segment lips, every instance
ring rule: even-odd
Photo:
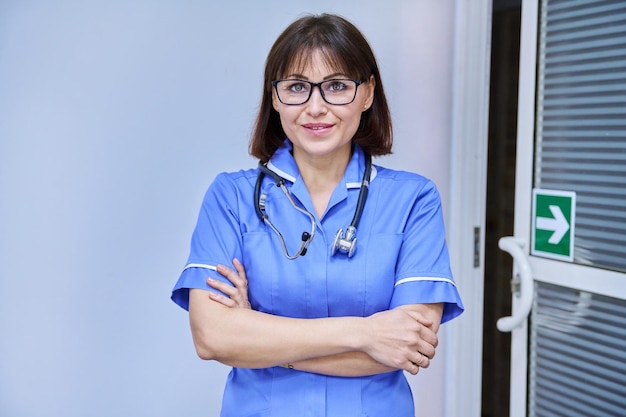
[[[302,125],[304,128],[312,132],[317,133],[322,133],[327,131],[333,127],[333,124],[323,123],[308,123]]]

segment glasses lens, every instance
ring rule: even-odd
[[[320,87],[323,91],[323,95],[326,101],[331,104],[342,105],[351,103],[354,99],[356,94],[357,86],[356,82],[352,80],[336,79],[338,80],[330,80],[322,83]]]
[[[322,82],[319,86],[323,97],[328,104],[340,105],[349,104],[354,100],[358,86],[357,82],[353,80],[341,79],[334,79]],[[298,105],[306,103],[309,99],[311,95],[312,84],[310,82],[301,80],[280,80],[275,83],[276,92],[280,101],[285,104],[292,105]]]
[[[305,103],[309,98],[311,89],[311,85],[307,82],[299,80],[281,80],[276,83],[276,91],[281,102],[294,105]]]

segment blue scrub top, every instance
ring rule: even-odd
[[[343,179],[334,190],[326,211],[321,218],[316,217],[316,234],[305,256],[292,260],[286,259],[279,238],[256,215],[253,199],[258,169],[219,174],[206,193],[192,239],[189,259],[172,292],[172,300],[183,308],[188,309],[189,288],[196,288],[215,291],[206,284],[207,277],[229,282],[214,270],[217,264],[230,265],[235,257],[242,261],[248,278],[250,304],[254,310],[287,317],[310,318],[345,316],[366,316],[402,305],[444,302],[443,323],[461,314],[463,306],[451,274],[439,194],[431,181],[417,174],[373,166],[368,196],[358,228],[356,251],[351,259],[341,252],[331,257],[331,247],[338,229],[346,229],[353,217],[365,164],[365,157],[361,148],[356,145]],[[277,367],[259,369],[233,368],[229,375],[223,398],[221,417],[352,417],[414,417],[413,395],[402,370],[368,377],[333,377]],[[261,191],[266,194],[266,213],[284,237],[290,253],[294,254],[300,245],[302,232],[311,230],[310,218],[294,209],[270,176],[265,176]],[[295,200],[315,215],[311,199],[291,153],[291,144],[288,140],[271,158],[269,166],[283,177]]]

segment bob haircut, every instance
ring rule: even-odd
[[[260,107],[249,146],[249,153],[263,162],[267,162],[278,148],[282,146],[286,136],[282,128],[278,112],[272,106],[272,81],[283,78],[289,74],[302,72],[310,62],[313,52],[320,51],[328,66],[352,78],[367,82],[373,75],[375,82],[373,105],[362,114],[360,124],[352,140],[361,146],[365,152],[373,156],[390,154],[393,141],[391,119],[377,63],[371,48],[364,36],[353,24],[340,16],[328,14],[306,16],[295,21],[277,38],[268,55],[265,66],[263,94]]]

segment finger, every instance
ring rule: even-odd
[[[230,285],[218,280],[211,278],[207,278],[207,283],[209,286],[222,292],[230,297],[232,297],[238,293],[237,289],[236,289]]]
[[[243,291],[247,293],[248,282],[244,267],[238,259],[234,257],[233,261],[233,265],[237,273],[237,277],[236,280],[235,285]]]
[[[216,267],[217,272],[221,274],[223,276],[229,279],[229,281],[233,282],[234,284],[233,280],[237,281],[239,277],[238,277],[237,273],[228,267],[224,265],[220,264],[219,263]]]
[[[242,283],[242,280],[236,272],[223,265],[217,265],[217,271],[229,281],[233,285],[225,284],[220,287],[214,287],[220,290],[231,297],[242,299],[242,293],[247,294],[247,281]],[[218,280],[214,280],[218,282]]]
[[[433,321],[422,314],[416,311],[410,310],[403,310],[419,323],[423,326],[428,327],[432,326],[433,325]]]
[[[434,358],[436,351],[435,346],[423,340],[418,344],[417,348],[418,354],[422,354],[428,358],[429,359],[430,359]]]
[[[245,271],[245,270],[241,262],[236,258],[234,258],[233,261],[233,265],[235,268],[239,276],[245,281],[247,281],[247,277]]]
[[[422,315],[420,315],[420,317],[416,319],[421,325],[429,328],[433,325],[434,321]]]
[[[210,299],[230,308],[236,307],[236,303],[232,299],[225,297],[220,294],[209,292],[209,297]]]
[[[410,373],[410,374],[415,375],[419,372],[420,367],[415,363],[413,362],[409,362],[407,367],[405,367],[405,370]]]
[[[240,307],[244,307],[249,305],[247,297],[248,293],[247,280],[244,268],[242,264],[235,257],[233,260],[233,265],[236,271],[229,270],[228,275],[228,279],[232,282],[236,289],[235,293],[230,295],[232,299],[234,299]]]
[[[245,273],[243,270],[243,266],[238,262],[239,270],[235,271],[223,265],[217,265],[216,269],[219,273],[225,277],[236,287],[245,289],[247,286],[247,280],[245,277]],[[237,270],[237,265],[234,264],[234,265]],[[243,276],[241,275],[243,271]]]
[[[233,258],[233,265],[237,273],[237,280],[235,283],[236,288],[239,290],[235,298],[237,302],[240,307],[249,308],[250,304],[248,298],[248,283],[247,278],[243,264],[236,258]]]
[[[411,357],[411,363],[416,365],[420,368],[428,368],[430,365],[430,359],[425,355],[419,352],[415,352],[417,353]]]
[[[422,353],[420,353],[421,355],[421,357],[417,365],[422,368],[428,368],[430,365],[430,358]]]
[[[418,349],[430,357],[434,354],[434,350],[438,345],[438,337],[436,333],[430,328],[426,327],[422,327],[419,331],[419,336],[424,343],[423,344],[424,348],[429,350],[427,351],[420,349]]]

